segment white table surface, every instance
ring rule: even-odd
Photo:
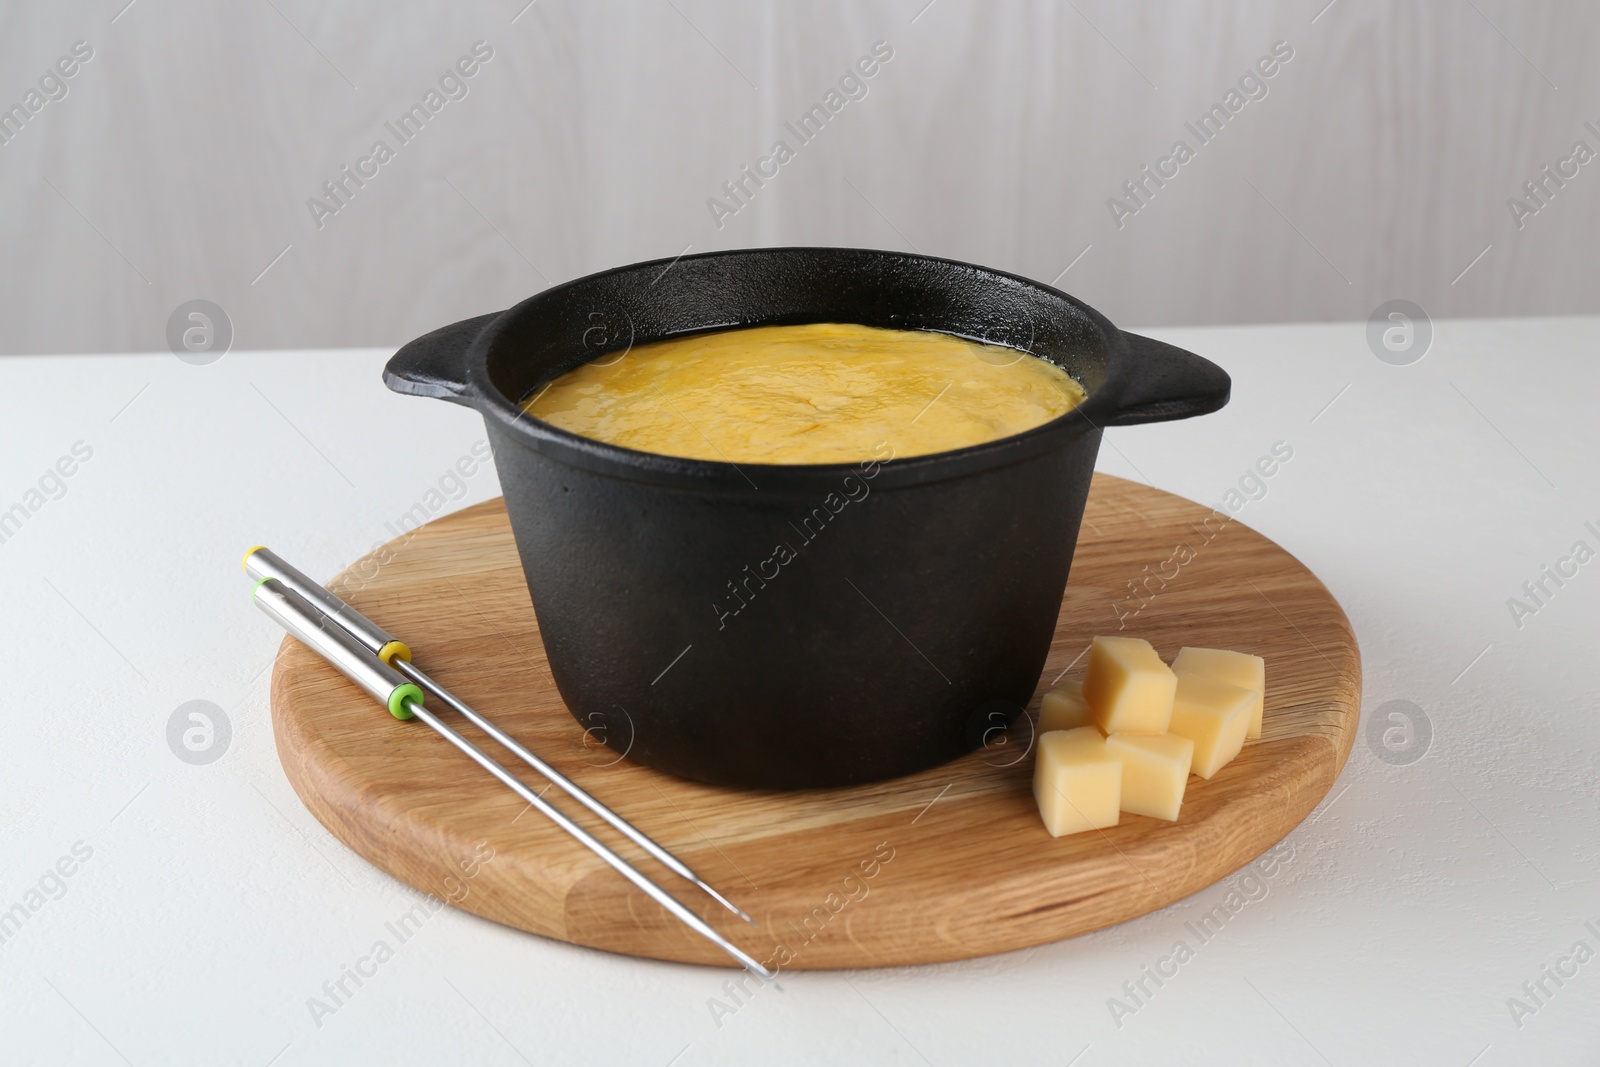
[[[613,1063],[652,1065],[849,1063],[1078,1064],[1264,1063],[1573,1064],[1600,1060],[1600,959],[1559,963],[1580,939],[1600,951],[1600,826],[1600,560],[1586,564],[1518,628],[1506,601],[1600,525],[1600,318],[1436,322],[1432,350],[1414,366],[1388,366],[1368,351],[1362,323],[1157,331],[1160,337],[1214,358],[1235,375],[1233,404],[1206,419],[1110,432],[1099,466],[1211,504],[1280,439],[1295,453],[1238,517],[1296,553],[1331,587],[1352,619],[1364,655],[1364,714],[1393,699],[1424,708],[1434,737],[1420,760],[1385,763],[1363,734],[1329,800],[1287,838],[1293,853],[1248,906],[1118,1027],[1107,1003],[1227,895],[1223,884],[1135,921],[1059,944],[951,965],[842,973],[796,973],[719,1022],[708,1005],[733,972],[636,960],[538,939],[447,908],[436,915],[334,1013],[315,1020],[308,1004],[420,897],[349,852],[302,808],[276,763],[267,709],[268,667],[281,634],[249,605],[240,552],[264,541],[320,578],[372,547],[484,433],[469,410],[388,393],[377,378],[388,351],[235,352],[205,367],[164,355],[0,359],[0,510],[10,507],[80,440],[93,452],[0,548],[0,638],[6,679],[0,754],[0,915],[20,902],[29,916],[0,946],[0,1060],[8,1064]],[[191,766],[168,748],[168,718],[188,700],[213,701],[232,723],[231,743],[213,763]],[[472,477],[454,508],[498,493],[491,469]],[[1535,1002],[1522,987],[1556,965],[1572,974]],[[75,847],[90,856],[59,882],[45,874]]]

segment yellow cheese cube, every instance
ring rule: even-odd
[[[1042,734],[1050,731],[1067,730],[1094,724],[1093,711],[1084,699],[1082,693],[1082,682],[1070,681],[1061,686],[1048,691],[1042,699],[1038,720],[1037,733]]]
[[[1253,711],[1251,725],[1247,733],[1248,740],[1261,737],[1264,704],[1265,670],[1263,657],[1238,652],[1215,649],[1183,647],[1171,666],[1179,674],[1190,673],[1255,691],[1258,695]]]
[[[1113,827],[1119,822],[1122,769],[1121,761],[1108,750],[1105,739],[1094,725],[1069,730],[1047,732],[1038,738],[1033,794],[1048,832],[1057,837],[1086,830]]]
[[[1208,780],[1241,751],[1249,725],[1257,694],[1253,691],[1193,674],[1177,675],[1177,685],[1169,732],[1191,739],[1194,744],[1192,772]]]
[[[1176,684],[1176,676],[1148,642],[1141,638],[1094,637],[1083,682],[1083,695],[1095,712],[1096,722],[1105,734],[1124,733],[1155,735],[1167,733]]]
[[[1107,738],[1107,749],[1121,758],[1123,767],[1120,807],[1122,811],[1172,821],[1177,819],[1185,792],[1195,746],[1190,738],[1170,733],[1162,736],[1115,734]]]

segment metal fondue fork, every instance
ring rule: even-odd
[[[432,692],[678,874],[691,881],[748,922],[755,921],[716,892],[676,857],[501,731],[408,662],[409,650],[333,594],[260,546],[245,556],[246,571],[259,579],[251,596],[258,606],[288,631],[390,709],[397,718],[418,718],[702,936],[716,944],[754,974],[769,981],[777,977],[701,919],[655,883],[423,707],[424,687]],[[296,586],[304,586],[314,597],[306,597]]]

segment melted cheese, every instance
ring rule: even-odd
[[[814,324],[727,330],[637,346],[620,356],[613,353],[565,373],[524,402],[524,411],[548,423],[587,437],[646,452],[737,463],[804,464],[854,462],[889,455],[905,457],[958,449],[1022,432],[1065,414],[1086,398],[1081,386],[1056,365],[1019,351],[930,332],[889,330],[850,324]]]

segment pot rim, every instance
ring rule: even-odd
[[[1117,424],[1140,368],[1130,351],[1129,337],[1164,349],[1170,346],[1124,333],[1093,307],[1055,287],[1009,272],[949,258],[900,251],[839,246],[782,246],[721,250],[643,261],[603,270],[547,288],[498,313],[469,321],[482,324],[459,357],[460,392],[444,398],[467,404],[519,442],[555,460],[596,473],[687,489],[798,492],[837,486],[841,480],[877,462],[877,488],[943,481],[1025,461]],[[1028,290],[1071,307],[1091,324],[1099,336],[1105,361],[1105,377],[1077,408],[1022,432],[956,449],[913,456],[818,464],[737,463],[647,452],[579,435],[531,416],[494,384],[489,373],[490,353],[507,333],[546,303],[569,291],[623,274],[658,269],[663,273],[684,261],[788,254],[858,256],[939,264],[974,273],[1010,288]],[[1169,349],[1222,375],[1223,387],[1217,402],[1201,401],[1182,410],[1131,419],[1136,422],[1185,417],[1217,409],[1227,402],[1227,376],[1198,356]],[[672,336],[760,326],[758,321],[718,324]]]

